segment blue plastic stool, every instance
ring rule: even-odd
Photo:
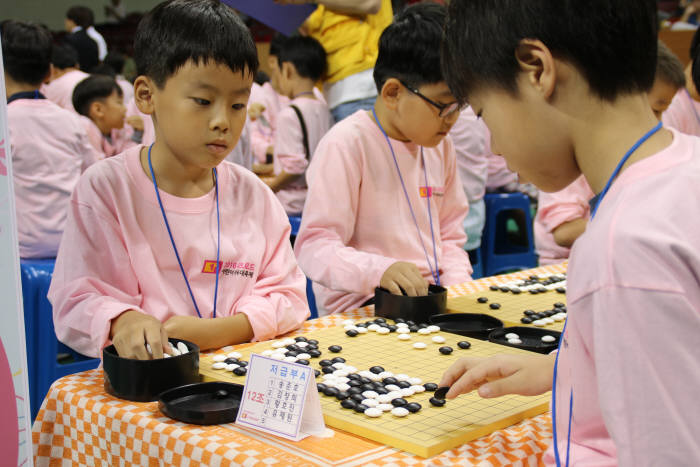
[[[27,359],[29,374],[30,405],[32,419],[34,419],[51,385],[56,379],[71,374],[96,368],[99,364],[100,359],[91,358],[77,353],[57,340],[54,330],[52,308],[47,298],[48,291],[55,263],[55,259],[43,259],[39,260],[21,260],[20,264],[24,310]],[[68,354],[72,357],[73,362],[62,364],[58,362],[58,354]]]
[[[291,227],[291,237],[295,237],[298,235],[299,229],[301,222],[301,216],[289,216],[289,220]]]
[[[311,313],[309,319],[313,319],[318,318],[318,312],[315,300],[315,297],[312,286],[312,281],[307,278],[306,290],[308,303]]]
[[[483,261],[483,274],[488,277],[509,271],[532,268],[537,265],[537,257],[535,251],[531,211],[529,198],[525,194],[517,193],[493,194],[486,194],[484,199],[486,204],[486,219],[481,249],[481,254]],[[520,227],[522,244],[513,243],[508,235],[507,224],[516,212],[525,225]]]
[[[472,250],[467,251],[473,271],[472,274],[472,279],[478,279],[484,277],[483,270],[483,261],[481,251],[481,246]]]

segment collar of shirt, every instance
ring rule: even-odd
[[[7,104],[8,104],[16,100],[25,99],[46,99],[44,95],[37,90],[35,91],[24,91],[16,93],[10,96],[7,100]]]

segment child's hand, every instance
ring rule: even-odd
[[[255,121],[263,112],[266,109],[265,106],[259,103],[252,103],[248,108],[248,114],[251,121]]]
[[[169,351],[168,336],[161,322],[155,318],[135,310],[130,310],[123,313],[113,320],[111,326],[110,336],[120,357],[144,360],[163,358],[163,352]],[[152,355],[147,351],[146,344],[150,346]]]
[[[508,394],[516,394],[531,396],[542,394],[551,389],[555,355],[500,355],[487,358],[466,357],[459,360],[451,366],[443,376],[439,386],[451,386],[446,397],[450,399],[477,389],[480,396],[486,398],[498,397]]]
[[[384,273],[380,281],[380,286],[395,295],[403,295],[403,291],[407,296],[424,296],[428,294],[428,283],[422,276],[416,265],[408,262],[396,262],[389,267]]]
[[[126,123],[133,127],[135,131],[144,131],[144,125],[143,120],[140,116],[136,115],[132,115],[134,116],[131,116],[126,119]]]

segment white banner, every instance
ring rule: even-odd
[[[7,124],[7,99],[5,93],[4,74],[0,50],[0,317],[0,422],[0,451],[3,465],[11,465],[14,458],[17,466],[32,466],[32,448],[27,366],[24,323],[19,265],[19,258],[10,148]]]

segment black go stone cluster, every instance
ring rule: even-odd
[[[373,324],[386,328],[392,333],[396,332],[398,328],[395,324],[388,324],[385,319],[380,317],[373,320],[355,324],[354,327],[362,327],[366,328]],[[428,327],[428,323],[419,323],[401,318],[397,318],[394,323],[406,323],[408,326],[411,333],[416,333],[419,329]],[[355,337],[359,334],[355,329],[351,329],[345,332],[350,337]]]
[[[519,294],[523,292],[522,287],[537,285],[541,286],[529,290],[530,294],[544,293],[548,291],[545,287],[551,285],[567,280],[565,276],[558,275],[554,275],[542,278],[536,275],[532,275],[527,279],[519,283],[512,287],[494,285],[490,286],[490,291],[499,291],[507,293]],[[558,287],[554,290],[559,293],[565,293],[566,291],[565,287]],[[485,303],[489,300],[485,297],[479,297],[479,303]]]
[[[233,373],[238,376],[242,376],[246,375],[247,371],[247,366],[249,362],[244,360],[242,360],[235,358],[226,358],[223,363],[230,364],[235,364],[239,366],[233,370]]]
[[[522,313],[526,316],[520,319],[523,324],[529,324],[537,320],[550,317],[555,314],[562,313],[560,312],[567,313],[567,308],[563,302],[558,302],[553,304],[553,309],[540,312],[536,312],[532,310],[526,310]]]
[[[409,382],[405,381],[399,381],[393,377],[389,377],[385,378],[381,381],[373,381],[356,373],[348,374],[350,388],[346,391],[340,391],[336,388],[322,383],[317,384],[318,392],[328,397],[335,397],[344,409],[353,410],[359,413],[363,413],[368,407],[361,403],[365,399],[361,394],[366,391],[373,391],[379,394],[388,394],[387,385],[395,385],[403,389],[411,386]],[[396,398],[391,401],[391,404],[396,407],[405,407],[410,413],[416,413],[422,409],[422,405],[416,402],[409,402],[402,398]],[[321,360],[319,363],[323,369],[330,368],[332,373],[332,364],[338,362],[346,362],[341,357],[337,357],[332,360]],[[441,406],[445,404],[444,393],[439,398],[431,397],[430,401],[432,405]],[[440,389],[436,383],[426,383],[423,385],[427,392],[435,392]],[[384,368],[380,366],[374,366],[369,369],[372,373],[378,374],[384,371]]]

